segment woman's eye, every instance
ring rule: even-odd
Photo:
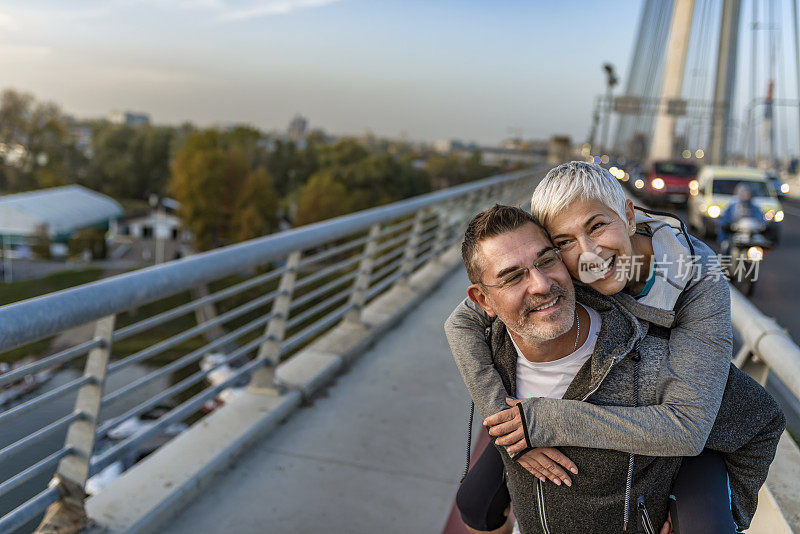
[[[590,232],[594,232],[604,225],[604,223],[597,223],[591,226]]]
[[[556,242],[555,245],[557,248],[562,249],[571,245],[571,242],[569,241],[558,241],[560,242]]]

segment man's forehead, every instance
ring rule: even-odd
[[[545,250],[552,247],[552,243],[543,229],[534,224],[530,223],[514,230],[485,239],[480,244],[480,249],[484,270],[491,275],[516,264],[525,264],[536,258]]]

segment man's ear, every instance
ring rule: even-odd
[[[495,317],[496,313],[490,303],[488,298],[483,289],[479,284],[472,284],[467,288],[468,297],[477,304],[491,317]]]

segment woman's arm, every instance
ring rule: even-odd
[[[451,314],[443,326],[453,356],[467,388],[480,415],[484,418],[506,407],[505,399],[508,394],[493,363],[490,346],[486,334],[493,321],[478,305],[466,298]]]
[[[727,279],[710,271],[701,280],[691,283],[678,300],[676,307],[676,325],[670,330],[669,351],[662,362],[657,389],[660,393],[659,404],[639,407],[599,406],[583,401],[541,398],[523,399],[521,405],[530,441],[527,446],[575,446],[610,449],[650,456],[679,456],[698,455],[704,448],[718,411],[729,372],[732,346],[732,333],[730,315],[730,298]]]

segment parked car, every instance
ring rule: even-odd
[[[697,186],[690,191],[687,209],[690,224],[704,236],[710,238],[717,235],[717,220],[734,198],[734,189],[741,183],[747,183],[753,194],[752,201],[762,212],[766,228],[765,235],[776,245],[780,236],[780,224],[784,217],[784,213],[781,204],[767,179],[765,172],[758,169],[739,167],[705,166],[700,169],[697,179]]]
[[[670,204],[685,205],[689,196],[692,185],[696,185],[697,165],[685,161],[655,160],[647,164],[640,178],[634,181],[634,190],[646,202],[652,205],[663,205]]]

